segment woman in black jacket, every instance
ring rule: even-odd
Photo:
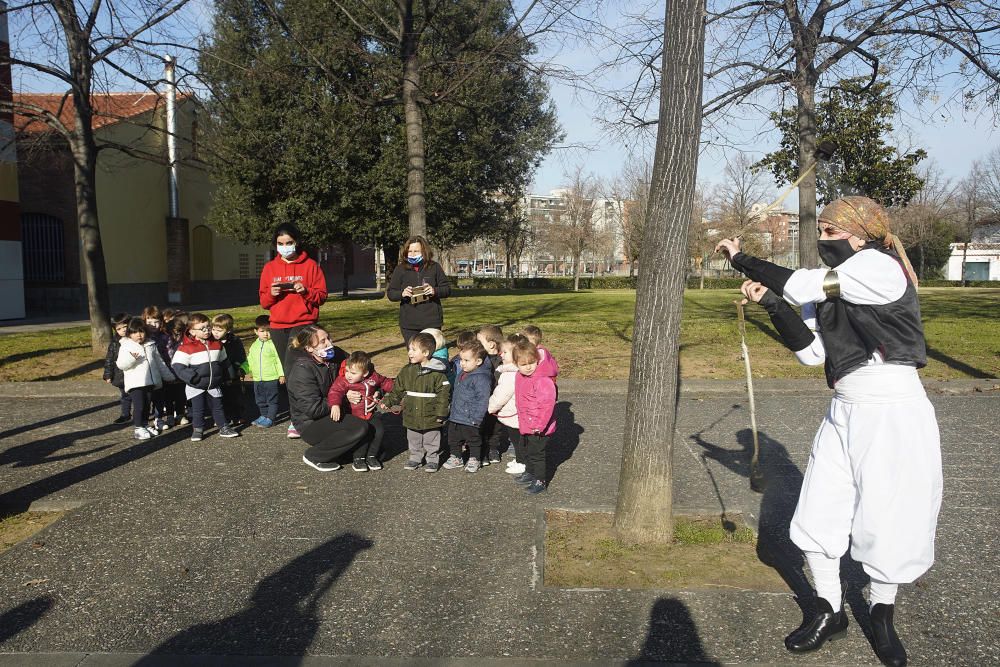
[[[421,236],[411,236],[401,247],[398,264],[391,275],[387,290],[387,298],[391,301],[400,303],[399,326],[405,345],[417,333],[426,328],[442,329],[443,325],[443,311],[441,300],[450,296],[451,286],[440,264],[433,261],[433,253],[426,239]]]
[[[345,352],[331,343],[328,333],[319,325],[306,325],[291,342],[288,357],[290,369],[286,369],[286,383],[292,421],[306,443],[310,445],[303,456],[303,461],[315,469],[323,472],[337,470],[341,467],[335,459],[358,448],[369,432],[367,423],[351,414],[344,415],[339,421],[333,421],[327,399],[328,390],[336,377],[341,363],[347,356]],[[348,392],[348,399],[353,402],[361,398],[356,392]]]

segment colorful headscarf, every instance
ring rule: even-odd
[[[861,196],[849,196],[837,199],[825,206],[818,218],[818,222],[830,224],[863,240],[879,242],[884,248],[892,248],[899,257],[907,274],[916,288],[918,281],[900,239],[891,232],[889,215],[882,206],[870,198]]]

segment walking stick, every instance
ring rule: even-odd
[[[750,419],[753,442],[753,452],[749,476],[751,490],[758,493],[763,493],[765,485],[765,479],[759,467],[759,457],[760,451],[758,433],[756,422],[755,404],[750,360],[748,348],[746,342],[746,325],[742,300],[735,300],[738,316],[738,326],[741,338],[741,352],[746,374],[746,382],[749,401]]]

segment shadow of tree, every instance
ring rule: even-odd
[[[173,654],[284,656],[304,656],[320,628],[319,607],[327,593],[350,566],[359,553],[374,546],[374,542],[348,531],[302,554],[262,580],[256,587],[248,607],[238,613],[214,622],[195,625],[179,633],[153,649],[151,655],[136,662],[136,666],[164,665],[163,656]]]
[[[0,433],[0,440],[33,430],[37,428],[48,426],[65,421],[73,420],[77,418],[88,414],[106,409],[113,406],[118,405],[118,401],[103,403],[66,414],[12,428]]]
[[[133,445],[119,450],[105,457],[75,467],[0,494],[0,512],[22,512],[27,510],[31,503],[46,496],[156,452],[169,446],[187,437],[186,429],[177,429],[165,435],[142,441],[134,441]]]
[[[617,326],[610,321],[605,323],[615,336],[625,342],[630,343],[632,342],[632,338],[625,333],[632,325],[631,323],[627,323],[620,326]]]
[[[51,596],[45,595],[24,602],[0,615],[0,645],[30,627],[45,615],[54,604],[54,600]]]
[[[96,359],[58,374],[38,377],[38,381],[54,381],[67,379],[84,375],[91,372],[102,368],[104,364],[104,360]]]
[[[706,655],[695,624],[685,604],[678,600],[670,598],[661,598],[656,600],[651,610],[647,635],[640,655],[624,663],[629,667],[638,667],[647,665],[689,663],[716,665],[720,664]]]
[[[14,354],[8,356],[0,359],[0,366],[34,358],[56,352],[60,352],[72,350],[89,349],[91,345],[72,345],[55,348],[47,347]],[[103,365],[103,360],[99,360],[99,365]]]
[[[985,371],[971,366],[939,351],[932,348],[928,345],[926,350],[927,356],[946,365],[948,367],[963,373],[974,379],[988,379],[995,378],[996,374]]]

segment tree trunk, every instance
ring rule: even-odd
[[[92,351],[95,356],[104,355],[112,339],[111,316],[106,267],[99,225],[96,192],[96,172],[97,150],[90,128],[90,120],[88,111],[77,112],[81,130],[70,146],[74,157],[74,181],[78,222],[83,259],[83,270],[87,288],[88,308],[91,325]]]
[[[573,267],[574,284],[573,291],[575,292],[579,291],[579,277],[580,269],[579,265],[580,261],[580,256],[576,254],[572,255]]]
[[[402,98],[405,116],[405,129],[407,149],[407,187],[409,230],[411,236],[419,235],[426,237],[426,208],[424,179],[425,161],[425,151],[422,112],[418,98],[420,83],[420,66],[418,52],[419,35],[414,32],[413,1],[407,0],[403,17],[402,56],[404,67],[404,75],[402,85]]]
[[[960,278],[962,288],[967,286],[966,274],[966,270],[967,252],[969,243],[965,242],[963,245],[963,249],[961,267],[961,274]]]
[[[346,298],[349,294],[350,289],[349,284],[349,279],[354,271],[354,264],[353,247],[351,239],[344,239],[340,241],[343,257],[342,282],[342,296]]]
[[[699,289],[704,291],[705,281],[705,276],[706,266],[708,259],[707,253],[703,253],[702,258],[699,274]]]
[[[672,454],[679,384],[679,338],[685,280],[688,229],[693,212],[701,122],[704,46],[704,0],[676,0],[666,3],[658,131],[649,204],[643,238],[643,255],[658,259],[642,269],[638,282],[629,386],[626,404],[624,443],[617,501],[613,524],[618,539],[630,542],[667,542],[672,540]]]
[[[816,182],[815,168],[799,185],[799,266],[803,268],[815,268],[819,266],[816,224],[817,207]],[[798,109],[799,156],[798,161],[800,173],[814,161],[816,138],[815,84],[810,76],[809,80],[797,83]]]

